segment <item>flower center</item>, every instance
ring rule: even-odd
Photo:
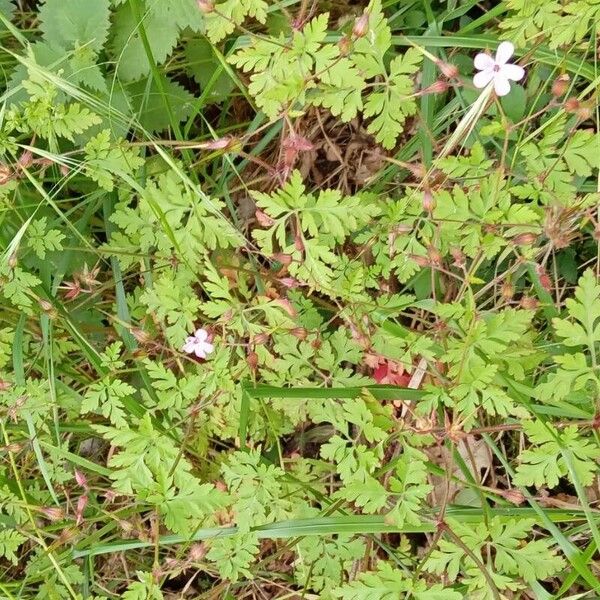
[[[493,68],[494,73],[495,72],[499,72],[500,70],[500,65],[496,64],[495,64]]]

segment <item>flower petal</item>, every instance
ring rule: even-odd
[[[494,88],[497,96],[503,96],[507,95],[510,91],[510,84],[508,79],[502,74],[498,73],[494,78]]]
[[[475,87],[480,88],[484,88],[494,79],[494,75],[493,71],[489,70],[481,71],[474,76],[473,81]]]
[[[522,79],[525,74],[525,70],[521,66],[513,64],[504,64],[500,69],[501,75],[509,79],[514,81],[518,81]]]
[[[500,65],[506,64],[510,59],[514,53],[514,46],[511,42],[505,41],[500,44],[496,52],[496,57],[495,62]]]
[[[206,342],[203,345],[204,351],[206,355],[207,355],[213,352],[214,348],[213,344]]]
[[[195,355],[199,358],[205,359],[206,355],[204,350],[204,346],[199,344],[195,348]]]
[[[474,61],[474,65],[476,69],[480,70],[493,69],[495,62],[493,58],[489,55],[484,53],[478,53],[475,57]]]
[[[200,342],[202,342],[206,340],[208,335],[207,331],[205,329],[201,328],[197,330],[196,329],[195,336],[196,340]]]
[[[183,347],[182,346],[182,351],[186,353],[193,353],[195,349],[196,343],[196,341],[194,337],[188,337]]]

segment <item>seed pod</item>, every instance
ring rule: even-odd
[[[356,21],[353,28],[352,33],[354,37],[358,38],[362,38],[368,33],[369,29],[369,16],[368,12],[364,12]]]
[[[551,91],[552,95],[556,98],[562,97],[567,91],[569,86],[570,77],[566,72],[555,79],[552,84]]]

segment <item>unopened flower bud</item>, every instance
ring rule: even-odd
[[[130,533],[133,531],[134,527],[132,523],[128,521],[124,520],[120,520],[118,521],[120,529],[126,534]]]
[[[539,302],[536,298],[529,296],[523,296],[520,301],[520,305],[522,309],[529,310],[536,310],[539,306]]]
[[[150,335],[141,329],[136,327],[131,327],[130,332],[138,343],[144,345],[150,342],[151,339]]]
[[[258,208],[255,212],[255,216],[259,224],[263,227],[269,227],[274,224],[274,220],[270,217],[263,211]]]
[[[293,259],[291,255],[283,253],[275,253],[272,258],[276,261],[280,263],[284,266],[288,266],[292,261]]]
[[[20,452],[23,448],[23,445],[18,443],[9,443],[8,445],[4,446],[4,450],[9,453],[16,453]]]
[[[44,312],[48,313],[53,310],[53,305],[49,301],[42,298],[41,297],[38,301],[40,307]]]
[[[263,332],[256,335],[253,339],[253,343],[256,345],[263,345],[267,343],[269,339],[269,335],[268,334]]]
[[[354,37],[358,38],[362,38],[368,33],[369,29],[369,12],[364,12],[356,21],[353,28],[352,33]]]
[[[446,78],[451,79],[458,77],[459,72],[458,68],[454,65],[453,65],[440,60],[435,64]]]
[[[553,285],[551,277],[548,274],[545,268],[541,265],[536,265],[535,270],[538,276],[540,283],[545,290],[551,292]]]
[[[510,489],[508,490],[504,490],[501,494],[505,499],[514,504],[517,505],[523,504],[525,500],[524,494],[520,491],[516,489]]]
[[[502,286],[501,290],[501,294],[504,299],[506,300],[510,300],[513,298],[515,290],[513,285],[509,282],[505,282]]]
[[[338,45],[339,51],[341,56],[347,56],[350,52],[352,45],[351,39],[347,36],[344,36],[339,40]]]
[[[5,380],[0,379],[0,392],[9,390],[12,386],[13,385],[9,382]]]
[[[453,247],[450,252],[454,260],[454,266],[460,268],[464,266],[466,259],[464,254],[460,248]]]
[[[61,164],[59,168],[60,172],[63,177],[67,177],[68,176],[70,172],[70,168],[67,165]]]
[[[9,256],[9,257],[7,262],[9,267],[9,268],[14,269],[17,265],[18,260],[16,251]]]
[[[214,3],[210,0],[197,0],[197,5],[200,11],[206,14],[213,12],[215,8]]]
[[[530,232],[525,232],[515,236],[512,240],[515,245],[530,245],[534,243],[538,237],[537,234]]]
[[[33,161],[33,156],[31,151],[29,150],[25,150],[21,155],[18,160],[18,165],[22,168],[26,169],[32,165]]]
[[[13,174],[10,168],[6,165],[2,163],[0,163],[0,185],[3,185],[9,182],[12,177]]]
[[[552,95],[557,98],[561,97],[567,92],[569,85],[570,77],[566,72],[555,79],[552,84],[551,91]]]
[[[300,340],[304,340],[308,337],[308,332],[305,328],[301,327],[297,327],[295,328],[290,330],[290,333],[295,337]]]
[[[580,105],[580,103],[578,99],[574,97],[569,97],[571,98],[566,99],[564,103],[564,108],[566,112],[570,113],[574,113],[579,109]]]
[[[449,84],[445,81],[441,80],[437,80],[432,84],[419,92],[423,95],[430,94],[440,94],[445,92],[450,88]]]
[[[83,514],[86,507],[88,503],[88,497],[85,493],[84,495],[80,496],[77,503],[76,508],[76,525],[81,525],[83,522]]]
[[[591,107],[587,106],[581,105],[577,111],[575,113],[579,120],[582,121],[586,121],[592,117],[593,112]]]
[[[427,250],[428,255],[430,259],[431,264],[436,265],[440,265],[442,261],[442,257],[441,253],[437,249],[432,246],[429,246]]]
[[[415,179],[421,180],[425,177],[427,173],[427,169],[423,163],[412,163],[407,165],[407,167]]]
[[[426,267],[430,266],[430,261],[427,257],[419,255],[411,254],[409,256],[411,260],[421,267]]]
[[[58,507],[41,507],[40,511],[47,519],[54,522],[62,520],[64,517],[64,513],[62,509]]]
[[[251,371],[256,371],[258,364],[258,355],[256,352],[252,351],[247,354],[247,358],[246,358],[248,366]]]
[[[292,277],[284,277],[277,280],[284,286],[284,287],[292,289],[299,287],[301,285],[299,281],[296,279]]]
[[[422,206],[423,210],[431,214],[436,207],[436,203],[435,199],[430,191],[431,190],[425,190],[423,195]]]
[[[75,479],[78,485],[85,489],[89,488],[88,487],[88,484],[87,479],[85,475],[81,470],[75,469],[74,476],[75,474]]]
[[[191,546],[189,553],[189,559],[194,562],[197,562],[203,559],[206,554],[208,550],[205,544],[201,543],[196,543]]]

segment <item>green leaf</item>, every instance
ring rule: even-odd
[[[17,558],[16,552],[21,545],[29,539],[15,530],[11,529],[0,529],[0,556],[9,560],[13,565],[17,565],[19,559]]]
[[[47,221],[46,216],[31,222],[27,232],[28,238],[28,245],[41,260],[46,259],[46,252],[59,251],[63,249],[62,242],[65,238],[64,234],[55,229],[47,230]]]
[[[110,12],[109,0],[95,0],[91,3],[87,0],[45,0],[39,10],[40,28],[47,43],[64,49],[68,51],[81,46],[87,46],[96,53],[102,49],[108,37]]]
[[[196,31],[201,30],[203,22],[195,0],[171,0],[167,2],[143,2],[138,3],[145,33],[151,45],[152,55],[157,64],[162,64],[171,53],[177,42],[181,30],[188,27]],[[114,17],[112,48],[117,64],[117,72],[122,79],[129,81],[137,80],[150,73],[150,64],[139,29],[139,24],[130,3],[128,2],[119,7]]]
[[[133,107],[137,114],[140,124],[147,130],[154,133],[167,129],[171,123],[168,114],[165,109],[164,94],[169,104],[172,114],[177,121],[186,120],[193,112],[194,96],[179,84],[169,80],[166,76],[160,75],[163,84],[159,87],[154,77],[150,81],[144,80],[131,84],[127,88]]]
[[[247,17],[252,17],[264,24],[266,20],[268,4],[263,0],[227,0],[216,4],[216,10],[205,15],[206,23],[206,33],[211,42],[216,43],[234,31],[236,25],[241,25]]]
[[[388,563],[379,560],[376,571],[360,573],[356,580],[334,590],[333,591],[334,596],[343,600],[397,600],[398,598],[411,597],[421,600],[459,600],[463,598],[462,594],[447,588],[440,584],[428,585],[423,581],[406,578],[402,570],[394,568]]]

